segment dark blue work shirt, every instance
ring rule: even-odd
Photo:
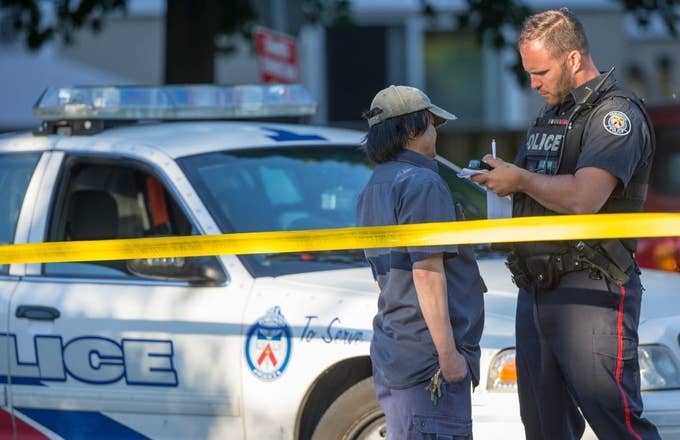
[[[430,379],[438,367],[438,355],[420,308],[412,274],[413,263],[443,252],[447,287],[449,314],[458,351],[464,355],[469,365],[474,385],[478,384],[480,351],[479,343],[483,327],[483,293],[485,289],[471,247],[456,245],[367,249],[365,252],[379,286],[378,312],[373,321],[373,338],[371,344],[371,356],[375,375],[391,388],[407,388]],[[357,208],[357,225],[365,226],[455,221],[463,215],[458,215],[448,187],[437,171],[438,164],[435,160],[406,149],[396,160],[377,165],[369,182],[359,197]]]

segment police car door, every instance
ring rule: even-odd
[[[23,243],[27,241],[32,204],[40,186],[40,181],[49,160],[49,154],[42,155],[37,152],[29,152],[5,146],[0,151],[0,187],[3,191],[3,195],[0,199],[0,244]],[[13,420],[7,399],[6,384],[10,381],[9,370],[16,353],[16,340],[13,334],[6,332],[8,321],[8,306],[12,295],[24,270],[24,264],[0,264],[0,438],[12,438],[15,428],[20,433],[26,433],[20,421]]]
[[[16,356],[10,358],[12,406],[17,417],[49,436],[95,438],[143,437],[160,438],[240,438],[244,434],[240,417],[241,315],[249,287],[248,280],[236,279],[238,270],[225,271],[222,259],[208,258],[184,260],[176,259],[29,264],[26,277],[11,299],[9,333],[17,341]],[[132,160],[96,158],[66,154],[59,172],[53,170],[54,181],[42,187],[55,189],[42,192],[36,204],[37,215],[29,237],[34,241],[97,240],[113,238],[196,234],[205,229],[191,212],[205,212],[173,161],[164,159],[163,172],[150,173],[151,165]]]

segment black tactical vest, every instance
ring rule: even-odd
[[[640,109],[645,119],[649,130],[653,151],[655,147],[655,138],[650,118],[641,100],[633,94],[613,86],[596,97],[593,102],[580,107],[576,106],[565,115],[558,115],[557,106],[550,107],[538,118],[528,132],[525,144],[521,149],[515,164],[530,171],[550,175],[575,173],[577,161],[581,150],[584,130],[595,108],[606,100],[613,97],[622,97],[635,103]],[[599,213],[641,212],[646,195],[651,166],[651,160],[643,168],[635,172],[625,190],[620,183],[601,209]],[[559,215],[544,207],[524,193],[514,193],[513,217]],[[553,242],[522,243],[515,245],[515,250],[522,256],[563,253],[573,247],[571,242]],[[621,241],[628,250],[634,252],[637,240],[626,239]]]

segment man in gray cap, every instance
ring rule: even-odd
[[[387,439],[443,437],[466,439],[472,437],[471,406],[471,384],[477,385],[479,380],[480,339],[483,326],[483,293],[485,289],[471,248],[467,246],[446,245],[440,246],[367,249],[365,253],[379,287],[378,312],[374,319],[371,356],[376,394],[387,420]],[[357,207],[357,225],[364,226],[452,221],[462,219],[462,210],[453,201],[448,186],[439,175],[436,159],[436,127],[457,117],[433,104],[421,90],[405,86],[391,86],[377,93],[364,117],[368,119],[369,129],[365,141],[365,150],[369,158],[377,164],[371,179],[360,195]]]

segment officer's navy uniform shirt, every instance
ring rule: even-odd
[[[564,274],[556,288],[545,289],[534,286],[520,289],[517,303],[516,326],[517,349],[516,354],[520,405],[527,439],[576,438],[583,430],[583,415],[600,439],[659,439],[658,433],[650,422],[641,417],[643,405],[640,390],[637,356],[638,328],[642,287],[635,267],[628,269],[630,281],[621,287],[587,270],[575,271]],[[643,112],[636,103],[624,96],[618,96],[611,78],[605,86],[603,96],[589,114],[584,115],[582,133],[562,130],[551,132],[550,122],[567,119],[577,103],[582,101],[587,87],[592,88],[602,80],[600,76],[572,91],[560,106],[549,106],[538,117],[518,155],[516,163],[533,171],[545,169],[569,175],[584,167],[594,167],[606,170],[617,178],[619,182],[615,192],[646,183],[645,173],[653,155],[653,140]],[[548,136],[566,132],[567,151],[572,162],[559,167],[541,167],[540,161],[548,162],[559,158],[559,148],[546,147]],[[516,211],[522,216],[549,212],[536,202]],[[616,199],[611,195],[600,212],[621,207],[610,203]]]
[[[584,131],[582,144],[583,148],[576,166],[577,170],[584,167],[596,167],[606,170],[619,179],[625,188],[635,172],[650,161],[653,153],[649,129],[641,110],[636,104],[623,97],[613,96],[600,103],[593,113]],[[612,112],[622,112],[629,119],[631,128],[625,134],[614,135],[605,128],[611,124],[611,116]],[[579,100],[581,95],[585,93],[585,87],[594,87],[601,77],[597,77],[573,91],[568,98]]]
[[[636,104],[621,96],[611,96],[598,103],[586,123],[581,143],[582,147],[575,170],[568,170],[572,173],[581,168],[592,167],[604,169],[616,177],[625,189],[634,173],[650,161],[653,153],[649,129],[641,110]],[[601,75],[575,89],[568,94],[562,104],[544,108],[541,117],[566,118],[587,92],[587,88],[593,88],[603,79]],[[524,147],[519,153],[514,163],[521,165],[526,156],[531,156],[531,150],[540,150],[540,145],[531,145],[531,137],[528,137]],[[618,133],[612,131],[613,117],[622,112],[630,126]],[[605,91],[613,85],[611,77],[604,87]],[[529,164],[528,169],[535,171],[536,166]],[[545,158],[548,154],[542,153]]]
[[[388,248],[366,250],[366,255],[379,286],[378,312],[374,319],[371,352],[375,378],[391,388],[407,388],[430,379],[438,368],[438,355],[419,306],[412,275],[412,264],[435,254],[443,253],[447,287],[449,314],[458,351],[466,357],[475,386],[479,379],[480,339],[483,327],[483,294],[485,288],[470,246],[445,245],[441,246]],[[377,165],[369,182],[359,197],[357,208],[357,225],[364,226],[453,221],[459,218],[448,187],[438,174],[436,160],[406,149],[396,160]]]

